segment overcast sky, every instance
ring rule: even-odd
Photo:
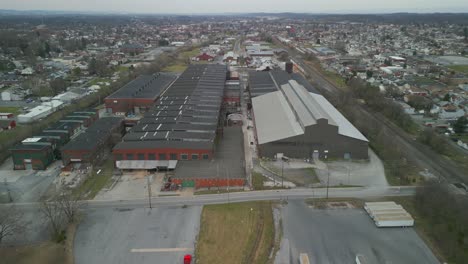
[[[267,0],[153,0],[0,0],[0,9],[37,10],[87,11],[121,12],[136,13],[221,13],[244,12],[295,12],[318,13],[324,12],[337,13],[355,13],[360,12],[364,13],[389,12],[468,12],[468,0],[379,0]]]

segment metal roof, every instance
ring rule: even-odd
[[[295,117],[284,96],[278,91],[270,93],[258,97],[252,98],[253,108],[255,119],[257,135],[259,144],[262,144],[270,142],[303,134],[304,132],[299,123],[295,121]]]
[[[211,142],[201,142],[171,141],[126,141],[120,142],[114,147],[114,150],[137,149],[152,149],[152,150],[164,148],[169,149],[167,148],[184,149],[195,149],[204,150],[211,149],[215,143]]]
[[[317,124],[318,120],[323,119],[327,120],[328,124],[333,125],[338,127],[338,134],[365,141],[368,141],[348,120],[321,95],[309,92],[304,87],[294,80],[290,80],[289,83],[282,85],[279,91],[269,93],[253,98],[252,100],[259,144],[262,144],[287,138],[303,134],[306,127]]]
[[[158,96],[175,80],[176,76],[172,74],[164,73],[158,73],[151,75],[143,75],[132,81],[128,83],[118,90],[106,98],[107,99],[137,98],[146,99],[154,99]]]
[[[190,65],[168,89],[157,99],[155,103],[133,129],[124,137],[123,141],[116,146],[113,150],[124,149],[172,148],[179,148],[210,149],[213,147],[224,91],[227,69],[224,65],[206,64],[204,65]]]
[[[301,85],[305,87],[307,91],[319,94],[319,92],[305,79],[300,74],[296,73],[289,74],[288,72],[281,70],[272,70],[274,71],[256,72],[249,72],[249,84],[251,96],[254,97],[265,94],[271,92],[279,90],[280,86],[289,83],[290,80],[295,80]]]
[[[116,167],[120,169],[154,169],[162,167],[165,168],[171,169],[175,169],[177,165],[178,161],[176,160],[120,160],[116,161]]]

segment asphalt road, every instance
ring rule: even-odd
[[[263,201],[266,200],[289,200],[311,198],[322,198],[326,197],[326,188],[297,188],[293,189],[279,190],[255,191],[217,194],[186,196],[172,196],[152,198],[152,206],[171,206],[194,205],[221,204],[231,202]],[[365,198],[380,197],[403,196],[410,196],[415,194],[417,187],[406,186],[398,187],[387,187],[378,186],[374,187],[361,187],[339,188],[329,188],[329,198]],[[98,209],[103,208],[138,208],[149,207],[148,199],[135,199],[133,200],[90,200],[85,202],[84,210]],[[39,203],[15,203],[16,207],[23,210],[36,209],[41,205]]]
[[[193,254],[194,250],[196,237],[199,231],[200,222],[201,206],[190,206],[186,208],[178,207],[161,207],[150,209],[146,208],[124,209],[98,209],[88,211],[85,219],[81,222],[76,234],[74,246],[75,264],[97,263],[102,264],[134,263],[145,264],[178,264],[183,263],[183,255],[188,254]]]
[[[307,253],[311,262],[324,264],[333,263],[339,264],[346,263],[354,263],[357,254],[363,255],[368,263],[376,263],[388,264],[392,263],[405,264],[423,263],[430,264],[439,262],[422,240],[412,228],[377,228],[365,212],[361,209],[337,209],[321,210],[309,208],[303,201],[292,201],[282,208],[282,214],[284,233],[284,238],[289,240],[292,264],[298,263],[298,257],[300,253]]]
[[[391,122],[386,118],[380,114],[373,111],[363,106],[356,104],[355,108],[365,120],[372,120],[389,130],[389,136],[393,137],[397,141],[399,146],[402,148],[404,153],[407,153],[407,157],[422,168],[427,169],[441,179],[445,179],[446,182],[450,183],[463,182],[468,184],[468,178],[465,172],[458,167],[456,163],[443,157],[419,142],[415,141],[413,137]],[[297,63],[307,72],[317,85],[320,90],[331,96],[338,96],[343,92],[339,88],[329,81],[316,69],[305,63],[300,54],[294,50],[284,46],[278,40],[278,44],[289,50],[291,56],[296,63]]]

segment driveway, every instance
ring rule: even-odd
[[[330,186],[347,185],[370,186],[389,186],[385,176],[385,172],[383,164],[379,157],[369,148],[369,162],[361,162],[335,161],[327,162],[328,168],[330,172]],[[322,183],[326,185],[327,179],[327,169],[317,169],[316,171]]]
[[[87,215],[80,225],[76,233],[74,253],[76,264],[98,263],[103,264],[132,263],[147,264],[178,264],[183,263],[183,255],[194,253],[195,242],[199,229],[202,206],[190,206],[186,207],[157,207],[152,209],[146,208],[124,208],[114,209],[110,208],[87,211]]]
[[[334,263],[338,264],[347,263],[354,263],[357,254],[363,255],[369,263],[380,263],[385,264],[389,263],[408,264],[419,263],[434,264],[439,263],[435,257],[413,228],[377,228],[365,212],[361,209],[338,209],[320,210],[310,208],[304,201],[294,200],[281,209],[285,239],[289,240],[292,264],[298,263],[298,257],[300,253],[307,253],[312,263],[319,263],[323,264]]]

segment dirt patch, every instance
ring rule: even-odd
[[[308,199],[304,201],[312,208],[317,209],[347,209],[362,208],[364,203],[362,200],[354,199]]]

